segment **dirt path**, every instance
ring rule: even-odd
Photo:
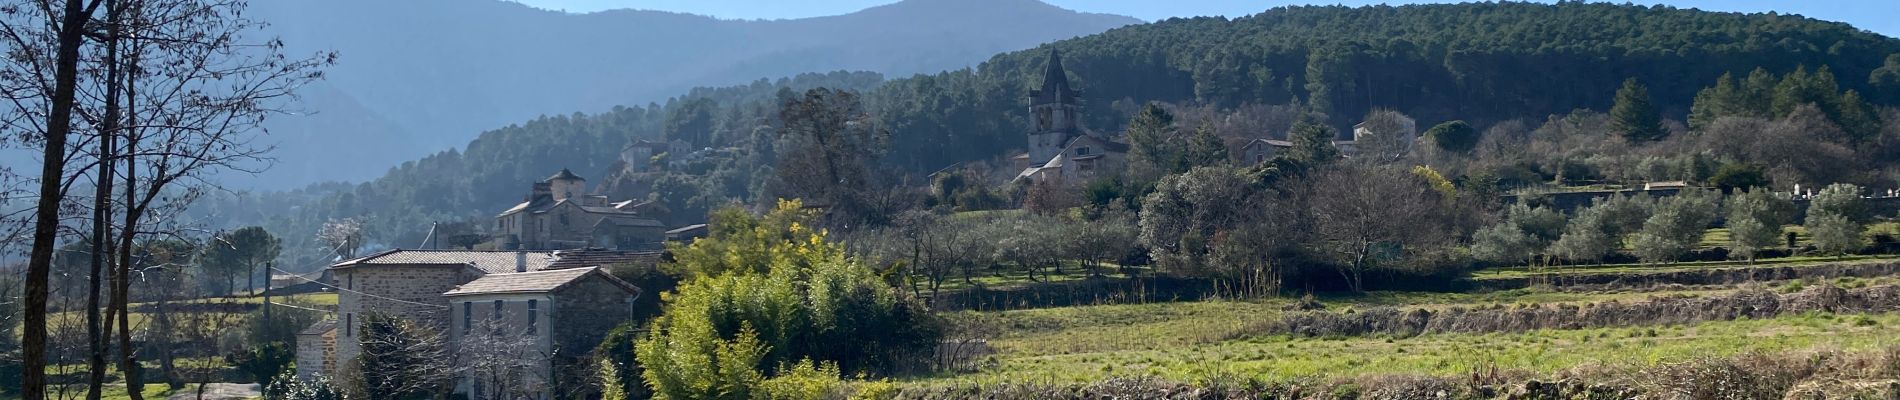
[[[205,385],[202,398],[206,400],[241,400],[261,398],[261,387],[255,384],[211,383]],[[199,400],[197,384],[190,384],[171,395],[167,400]]]

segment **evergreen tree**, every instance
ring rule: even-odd
[[[1195,167],[1216,166],[1225,165],[1229,160],[1228,150],[1223,140],[1209,126],[1203,125],[1195,130],[1195,132],[1188,145],[1187,157],[1184,158],[1187,164],[1182,168],[1177,168],[1177,172],[1182,172]]]
[[[1610,113],[1615,130],[1632,142],[1661,140],[1667,134],[1661,124],[1661,118],[1659,113],[1651,102],[1647,87],[1638,82],[1634,77],[1625,80],[1621,88],[1617,91],[1614,104]]]
[[[1150,103],[1145,106],[1129,120],[1126,134],[1130,147],[1128,166],[1129,175],[1137,186],[1145,186],[1168,174],[1176,173],[1182,155],[1177,143],[1173,143],[1174,131],[1174,116],[1158,103]]]
[[[1340,154],[1332,141],[1338,136],[1333,128],[1317,123],[1309,121],[1301,121],[1294,124],[1289,134],[1289,139],[1292,145],[1287,154],[1289,158],[1311,165],[1326,163],[1339,158]]]
[[[1438,124],[1427,131],[1425,136],[1433,145],[1442,150],[1458,153],[1468,152],[1476,146],[1480,137],[1478,132],[1466,122],[1461,120],[1455,120]]]

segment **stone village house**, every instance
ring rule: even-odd
[[[496,216],[495,231],[499,233],[494,240],[493,248],[505,250],[555,250],[597,247],[625,250],[658,250],[665,239],[666,226],[652,216],[656,208],[653,202],[629,200],[610,202],[606,195],[588,195],[586,180],[565,168],[554,175],[533,184],[529,195],[520,203]]]
[[[379,313],[411,321],[443,334],[458,364],[492,348],[463,345],[477,328],[493,330],[484,333],[515,338],[529,348],[512,350],[522,352],[521,367],[501,384],[482,384],[471,371],[464,371],[455,383],[455,392],[474,399],[527,397],[547,400],[561,381],[584,378],[564,375],[563,371],[586,355],[613,327],[630,320],[641,289],[608,274],[605,267],[616,265],[651,265],[658,262],[660,253],[605,250],[531,251],[391,250],[331,265],[332,284],[338,293],[338,303],[332,318],[311,326],[298,334],[296,361],[299,378],[308,379],[320,373],[333,376],[361,354],[359,339],[365,313]]]

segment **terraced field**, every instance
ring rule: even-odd
[[[1825,278],[1815,275],[1761,283],[1633,286],[1600,290],[1574,290],[1547,285],[1463,293],[1384,292],[1318,299],[1324,311],[1299,311],[1294,299],[1236,300],[1085,306],[991,312],[959,312],[949,318],[987,341],[996,351],[968,371],[906,379],[901,384],[918,392],[1002,385],[1084,385],[1094,382],[1151,379],[1195,385],[1237,381],[1282,382],[1332,381],[1397,376],[1467,377],[1482,374],[1553,378],[1590,370],[1633,371],[1700,360],[1790,354],[1874,354],[1900,347],[1900,314],[1885,302],[1871,313],[1826,306],[1799,312],[1759,314],[1767,317],[1712,316],[1685,323],[1647,323],[1638,318],[1577,328],[1462,333],[1307,335],[1265,328],[1297,314],[1320,313],[1354,318],[1380,312],[1497,310],[1564,309],[1636,305],[1653,301],[1712,302],[1751,296],[1785,302],[1852,292],[1891,297],[1900,274]],[[1817,268],[1830,273],[1864,266],[1893,264],[1895,259],[1799,260],[1769,265],[1689,265],[1658,268],[1611,266],[1565,271],[1574,274],[1618,274],[1628,276],[1716,268]],[[1497,272],[1478,275],[1476,280],[1521,278],[1521,273]]]

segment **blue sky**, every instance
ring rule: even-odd
[[[628,8],[673,11],[736,19],[781,19],[843,14],[873,6],[890,3],[895,0],[513,0],[536,7],[574,12],[584,12]],[[1634,1],[1641,4],[1664,4],[1718,11],[1794,13],[1816,18],[1850,23],[1858,27],[1891,36],[1900,35],[1900,2],[1893,0],[1677,0],[1673,1]],[[1232,17],[1255,13],[1275,6],[1293,4],[1343,4],[1347,5],[1416,3],[1413,1],[1299,1],[1277,0],[1251,1],[1231,0],[1043,0],[1049,3],[1073,10],[1126,15],[1152,21],[1176,16],[1224,15]]]

